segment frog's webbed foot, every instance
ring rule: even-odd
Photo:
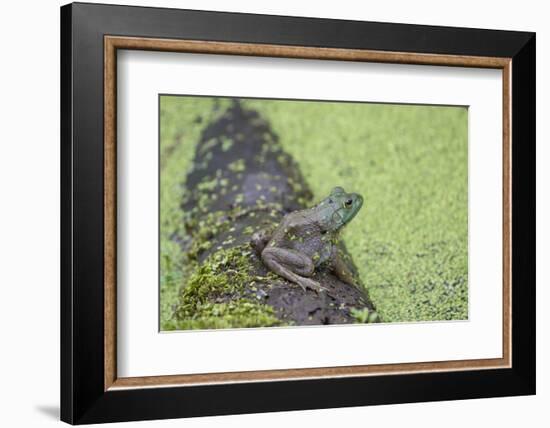
[[[297,283],[303,290],[305,293],[307,289],[310,289],[317,292],[317,293],[326,292],[328,291],[328,289],[324,287],[318,282],[309,278],[301,277]]]
[[[261,256],[264,263],[271,271],[284,278],[300,286],[305,292],[308,288],[319,292],[327,290],[317,282],[307,277],[312,275],[314,271],[314,264],[310,258],[296,251],[289,249],[274,247],[267,247],[262,252]]]

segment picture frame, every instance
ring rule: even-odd
[[[535,394],[535,33],[260,15],[74,3],[61,7],[61,420],[76,424],[385,404]],[[134,377],[117,376],[117,198],[117,51],[130,50],[242,56],[497,69],[502,71],[502,175],[502,249],[503,271],[502,302],[502,354],[501,358],[259,370]]]

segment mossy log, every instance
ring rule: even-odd
[[[334,324],[367,322],[374,309],[366,291],[341,281],[326,268],[318,268],[313,277],[328,291],[319,293],[312,290],[303,291],[300,287],[268,271],[250,245],[251,235],[257,230],[277,224],[286,213],[312,205],[312,195],[295,161],[283,149],[268,124],[257,112],[243,109],[236,99],[230,108],[214,122],[205,128],[195,154],[192,167],[185,180],[186,191],[181,206],[183,212],[187,238],[180,243],[191,269],[180,294],[180,300],[174,315],[180,328],[206,328]],[[342,250],[352,271],[357,271],[342,242]],[[339,183],[326,183],[328,189]]]

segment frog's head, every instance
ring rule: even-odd
[[[318,205],[319,213],[321,217],[321,223],[324,224],[328,231],[337,231],[351,221],[359,211],[363,204],[363,198],[360,194],[354,193],[346,193],[342,187],[334,187],[331,192],[330,195],[326,198]]]

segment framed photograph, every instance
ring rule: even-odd
[[[535,394],[535,37],[534,33],[75,3],[61,7],[61,248],[61,419],[75,424]]]

